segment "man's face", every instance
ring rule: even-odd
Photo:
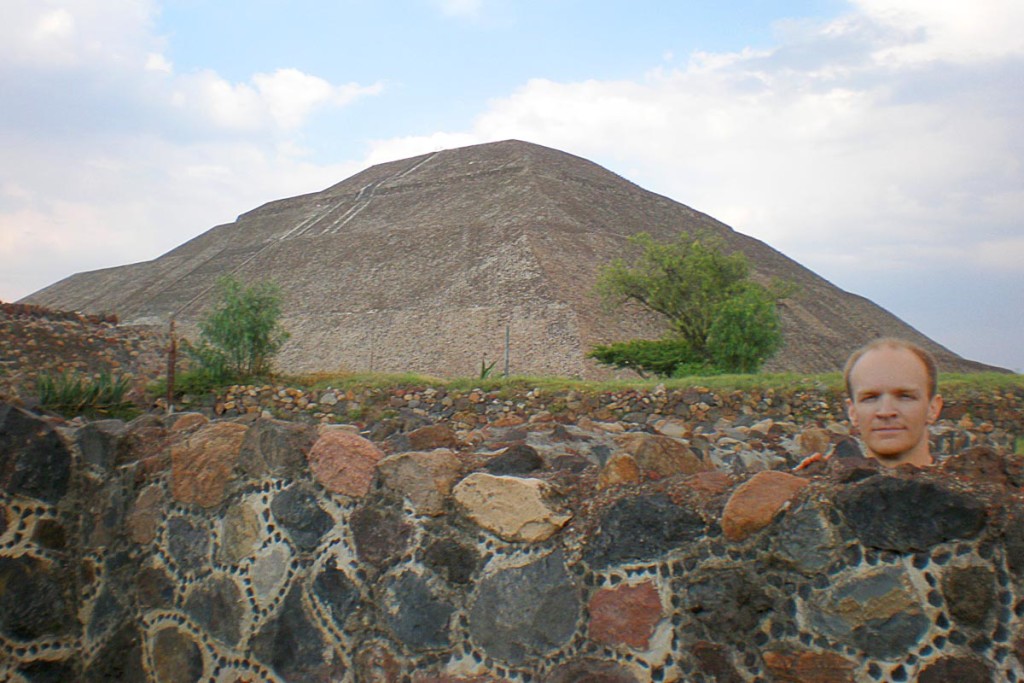
[[[847,401],[848,414],[852,424],[858,428],[870,455],[891,466],[906,463],[926,465],[931,463],[927,426],[937,418],[942,406],[941,396],[929,397],[928,377],[925,365],[912,351],[900,348],[880,347],[865,353],[856,363],[849,374],[853,397]]]

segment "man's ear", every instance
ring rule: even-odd
[[[936,422],[941,412],[944,402],[941,395],[937,395],[932,398],[930,402],[927,422],[930,424]]]
[[[858,422],[855,411],[853,409],[853,401],[850,399],[846,399],[845,402],[846,406],[847,414],[852,426],[858,427]]]

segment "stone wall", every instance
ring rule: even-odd
[[[133,421],[68,422],[0,404],[0,681],[311,681],[449,683],[527,682],[758,681],[1018,681],[1024,674],[1024,463],[1012,451],[1022,400],[1015,392],[953,407],[933,432],[937,450],[969,447],[929,469],[881,470],[863,458],[831,400],[814,394],[720,396],[708,391],[518,396],[422,389],[360,394],[281,395],[238,388],[234,407],[225,395],[211,400],[208,412],[141,417]],[[831,460],[794,472],[801,456],[832,450]],[[272,405],[297,405],[290,420],[274,419]],[[344,414],[362,419],[359,424],[333,424]]]
[[[103,373],[129,379],[132,399],[142,400],[146,383],[165,374],[168,343],[166,328],[118,324],[117,317],[90,315],[53,310],[38,306],[0,302],[0,398],[31,399],[35,393],[35,383],[40,374],[59,375],[65,373],[93,376]]]

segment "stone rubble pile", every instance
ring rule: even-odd
[[[91,316],[51,310],[36,306],[0,303],[0,396],[26,398],[34,395],[36,380],[42,372],[56,375],[64,373],[93,376],[103,373],[132,380],[134,398],[141,400],[146,383],[161,375],[166,365],[167,337],[163,329],[144,326],[121,326],[113,316]]]

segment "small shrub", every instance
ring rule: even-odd
[[[37,377],[36,388],[40,406],[67,417],[84,416],[92,418],[99,417],[128,418],[134,416],[138,412],[134,405],[126,399],[130,387],[129,380],[125,377],[115,378],[108,373],[102,373],[97,378],[83,376],[72,373],[63,373],[56,375],[45,373]]]
[[[185,351],[214,384],[224,384],[268,376],[273,357],[290,336],[279,321],[283,312],[281,290],[276,284],[266,282],[245,286],[230,275],[218,279],[221,299],[199,324],[201,335],[197,344],[183,344]]]
[[[489,364],[486,363],[485,359],[481,359],[481,366],[478,379],[487,379],[491,374],[497,362],[497,360],[493,361]]]
[[[696,375],[716,374],[686,340],[675,338],[669,338],[660,340],[638,340],[595,346],[587,355],[601,363],[623,369],[636,370],[643,378],[653,374],[662,377],[680,377]]]

